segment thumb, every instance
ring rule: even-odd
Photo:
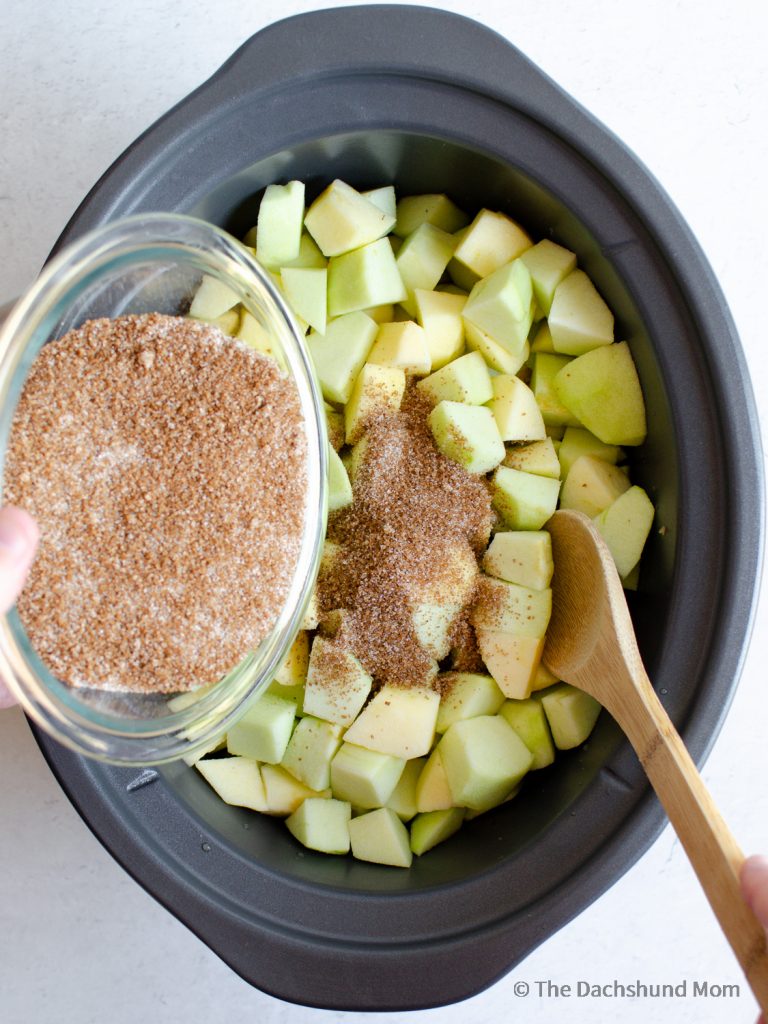
[[[15,601],[24,585],[35,554],[39,537],[38,527],[29,514],[18,508],[8,506],[0,510],[0,614],[8,611]]]

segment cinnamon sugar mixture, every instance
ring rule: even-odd
[[[180,318],[153,314],[91,321],[44,347],[34,364],[15,415],[6,465],[4,499],[27,509],[41,524],[41,548],[17,608],[37,653],[57,677],[72,686],[165,692],[189,689],[221,678],[267,635],[284,603],[299,550],[305,517],[306,446],[298,394],[273,361],[226,337],[214,326]]]
[[[437,450],[426,419],[432,406],[428,398],[410,385],[398,413],[383,413],[367,424],[362,453],[353,478],[354,503],[330,517],[328,536],[342,547],[318,582],[318,596],[322,613],[345,608],[336,637],[339,645],[353,651],[376,682],[407,686],[433,683],[436,662],[420,642],[413,626],[412,611],[415,602],[457,600],[461,603],[452,627],[452,642],[466,665],[473,664],[473,637],[465,617],[472,599],[472,586],[467,590],[467,564],[476,575],[476,558],[488,544],[492,515],[489,492],[483,479],[472,476]]]

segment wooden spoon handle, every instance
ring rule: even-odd
[[[684,848],[723,930],[739,961],[767,1022],[768,1020],[768,956],[766,952],[766,932],[745,902],[740,890],[739,875],[744,856],[717,808],[680,737],[642,669],[634,668],[635,680],[622,693],[627,697],[633,692],[638,695],[636,700],[627,700],[621,710],[621,725],[629,738]]]

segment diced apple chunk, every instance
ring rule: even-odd
[[[422,855],[457,832],[462,824],[465,812],[463,808],[449,808],[451,809],[433,811],[418,815],[411,824],[410,843],[412,852],[418,856]]]
[[[355,858],[374,863],[402,867],[410,867],[412,860],[408,830],[396,814],[390,808],[383,807],[352,819],[349,824],[352,853]]]
[[[415,634],[420,645],[431,657],[439,661],[449,655],[451,644],[450,635],[453,624],[462,607],[461,602],[438,602],[425,600],[414,602],[411,606],[411,618]]]
[[[535,674],[540,662],[544,646],[544,638],[516,636],[511,633],[485,627],[476,627],[476,636],[482,659],[502,692],[508,698],[522,699],[528,697],[532,691]]]
[[[459,402],[441,401],[432,411],[427,419],[436,443],[442,453],[465,468],[469,473],[482,474],[487,473],[499,464],[504,457],[505,449],[492,413],[489,409],[479,406],[470,406]]]
[[[532,355],[540,352],[552,354],[555,352],[552,342],[551,333],[546,321],[542,321],[537,328],[532,340],[530,348]]]
[[[395,412],[399,409],[405,391],[406,379],[403,370],[389,366],[381,366],[367,363],[360,371],[345,408],[345,422],[346,440],[348,444],[354,444],[361,438],[369,421],[374,417],[388,411]]]
[[[286,821],[286,825],[294,837],[307,848],[330,854],[347,854],[350,848],[349,823],[351,817],[351,805],[347,802],[332,799],[306,798]]]
[[[362,312],[357,312],[332,320],[327,326],[325,334],[311,333],[306,342],[325,398],[333,402],[346,403],[349,399],[354,383],[367,359],[375,340],[378,328],[375,322]]]
[[[588,352],[564,366],[555,377],[554,386],[559,399],[582,424],[606,444],[634,446],[643,443],[646,433],[645,406],[637,372],[627,342],[622,342]]]
[[[564,405],[556,390],[555,379],[561,370],[573,361],[570,357],[546,352],[538,351],[533,361],[533,369],[530,386],[533,391],[547,427],[580,426],[580,421],[574,413]]]
[[[371,690],[372,677],[364,670],[356,656],[338,643],[316,636],[312,645],[304,701],[304,713],[342,725],[349,725],[360,711]]]
[[[489,276],[481,279],[473,287],[463,311],[464,318],[487,333],[498,343],[514,354],[520,353],[526,342],[532,321],[532,289],[530,275],[524,264],[519,259],[502,266]]]
[[[466,295],[457,295],[441,291],[434,291],[415,289],[414,298],[418,323],[424,328],[431,361],[431,370],[437,370],[462,354],[465,348],[464,326],[462,318],[462,314],[466,301]]]
[[[306,716],[296,725],[281,762],[285,769],[311,789],[321,791],[330,786],[330,763],[341,744],[342,726]]]
[[[189,315],[196,319],[211,321],[219,317],[237,305],[240,301],[240,296],[226,283],[210,275],[204,275],[190,305]]]
[[[424,328],[412,321],[381,323],[374,345],[368,357],[368,361],[373,364],[394,367],[414,376],[421,376],[431,373],[431,358]]]
[[[549,315],[555,291],[559,285],[576,267],[576,255],[546,238],[524,252],[521,256],[531,275],[535,299],[545,317]]]
[[[302,630],[297,635],[291,646],[287,655],[275,674],[275,680],[280,684],[286,686],[293,686],[302,684],[306,681],[309,658],[309,638],[307,632]]]
[[[416,791],[416,786],[426,761],[423,757],[408,759],[395,789],[385,805],[395,812],[402,821],[408,821],[417,814]]]
[[[478,352],[471,352],[456,359],[419,382],[418,386],[419,390],[429,395],[435,403],[445,400],[467,404],[482,405],[490,401],[494,393],[490,376],[484,359]]]
[[[259,761],[274,764],[279,763],[285,752],[294,724],[296,706],[293,702],[269,693],[264,693],[227,732],[227,748],[231,754],[247,756]]]
[[[330,259],[328,269],[328,314],[333,317],[387,303],[398,303],[407,298],[407,292],[400,276],[392,249],[387,239],[382,239]]]
[[[555,676],[541,661],[536,669],[531,687],[531,692],[536,692],[545,689],[559,681],[559,677]]]
[[[284,291],[293,311],[315,330],[322,334],[325,332],[327,323],[327,270],[315,268],[293,268],[283,267],[280,272]]]
[[[310,206],[304,219],[305,226],[325,256],[335,257],[360,248],[378,240],[383,240],[388,247],[388,242],[383,238],[394,226],[395,219],[343,181],[335,180]]]
[[[504,214],[482,209],[460,239],[454,254],[454,260],[479,278],[487,277],[500,267],[513,261],[532,245],[530,237],[518,224]]]
[[[281,263],[281,269],[322,269],[327,267],[328,260],[322,253],[314,240],[308,232],[303,231],[301,236],[298,255],[294,259]]]
[[[560,503],[561,508],[579,511],[592,518],[598,515],[629,489],[630,483],[625,473],[620,469],[595,457],[584,455],[577,459],[571,468],[563,484]]]
[[[530,355],[530,348],[527,341],[518,354],[511,352],[474,324],[467,320],[464,324],[466,344],[469,349],[480,353],[489,367],[499,373],[515,375],[528,360]]]
[[[467,225],[469,218],[444,194],[425,194],[404,197],[397,202],[397,221],[394,228],[394,234],[402,238],[412,234],[420,225],[426,223],[431,224],[447,232],[453,233]]]
[[[585,455],[593,456],[613,465],[617,463],[622,453],[620,447],[616,445],[607,445],[585,428],[568,427],[565,431],[561,445],[557,453],[562,471],[562,477],[566,478],[576,460]]]
[[[292,181],[285,185],[268,185],[260,204],[257,224],[256,243],[256,257],[265,267],[274,268],[284,266],[299,255],[304,214],[305,188],[301,181]]]
[[[559,454],[550,436],[544,439],[521,445],[517,445],[509,449],[503,462],[504,466],[526,472],[559,480],[561,474],[560,469]]]
[[[198,761],[195,766],[200,773],[223,801],[229,805],[243,807],[264,813],[268,811],[265,791],[258,763],[250,758],[237,756]]]
[[[396,218],[396,212],[397,204],[394,186],[390,185],[366,191],[359,193],[367,200],[372,203],[390,217]]]
[[[531,770],[537,770],[548,766],[555,761],[555,750],[546,716],[541,701],[534,699],[507,700],[501,708],[500,714],[514,730],[533,755]]]
[[[443,734],[454,722],[481,715],[491,715],[497,713],[504,701],[504,696],[493,678],[483,674],[455,672],[442,675],[442,695],[436,723],[436,731]]]
[[[405,759],[422,756],[429,752],[435,735],[435,727],[439,704],[439,695],[432,690],[418,687],[401,688],[390,685],[384,685],[347,730],[344,737],[345,741],[365,748]]]
[[[353,497],[352,487],[346,470],[337,452],[329,444],[328,455],[328,512],[334,512],[352,503]]]
[[[548,323],[555,351],[574,356],[578,356],[598,347],[611,344],[614,339],[614,319],[613,315],[587,275],[582,270],[574,270],[556,288],[548,317]]]
[[[546,436],[543,419],[534,395],[530,389],[519,377],[501,374],[493,378],[492,385],[493,396],[488,405],[494,416],[503,441],[529,441],[544,440]]]
[[[454,723],[447,731],[440,742],[439,749],[455,805],[480,809],[492,806],[506,797],[514,788],[531,767],[533,757],[526,746],[504,719],[496,715],[477,717]]]
[[[417,812],[422,813],[439,809],[446,809],[453,806],[453,799],[445,772],[438,746],[432,752],[427,760],[417,781],[416,790],[416,800]]]
[[[334,797],[349,801],[353,806],[365,809],[384,806],[392,795],[405,767],[405,760],[394,756],[370,750],[345,741],[331,762],[331,785]]]
[[[560,481],[524,472],[501,465],[496,471],[492,480],[492,504],[507,526],[514,530],[540,530],[556,510],[560,486]]]
[[[542,693],[540,698],[550,727],[555,746],[562,750],[572,749],[582,744],[588,737],[593,729],[601,709],[601,705],[589,695],[566,683],[561,683]]]
[[[538,591],[542,591],[550,586],[554,567],[550,534],[545,531],[507,531],[496,533],[484,556],[482,566],[485,572],[502,580]]]
[[[485,577],[481,581],[472,611],[472,621],[475,626],[504,631],[518,636],[543,637],[551,617],[552,599],[551,589],[534,590],[499,579]]]
[[[397,252],[396,261],[401,278],[408,292],[408,297],[400,303],[413,316],[416,312],[415,301],[413,295],[415,289],[433,290],[439,282],[452,256],[456,241],[452,235],[429,223],[423,223],[407,237]]]
[[[310,798],[331,799],[331,793],[329,789],[319,792],[312,790],[288,772],[281,765],[265,764],[261,768],[262,778],[264,783],[267,805],[267,813],[278,816],[287,816],[295,812],[305,800]]]
[[[640,486],[631,486],[595,519],[595,525],[605,541],[613,557],[620,576],[627,577],[638,563],[653,522],[654,514],[654,507],[645,491]]]

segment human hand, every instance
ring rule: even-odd
[[[761,924],[768,930],[768,856],[752,856],[746,860],[742,868],[740,877],[742,892],[746,901]],[[756,1024],[765,1024],[762,1015]]]
[[[14,507],[8,506],[0,510],[0,615],[10,609],[24,585],[36,551],[39,537],[38,527],[33,519],[24,511]],[[15,701],[0,678],[0,708],[11,706]]]

